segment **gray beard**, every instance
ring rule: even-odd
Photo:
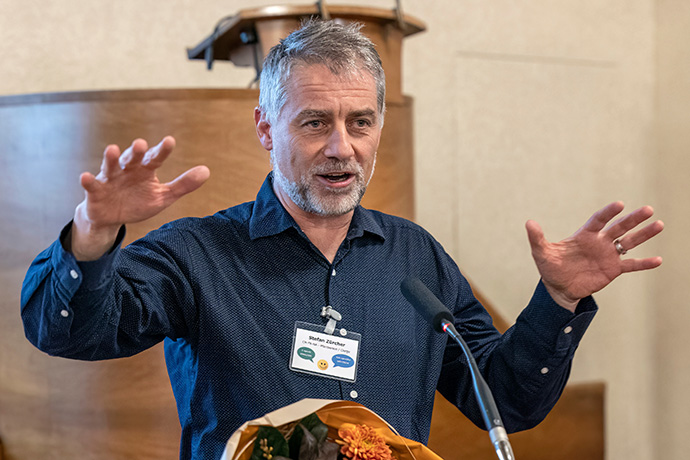
[[[271,161],[273,172],[273,179],[276,185],[287,194],[290,199],[301,209],[306,212],[322,216],[338,216],[343,215],[355,209],[359,204],[373,175],[374,166],[369,180],[365,180],[363,171],[360,165],[354,162],[354,166],[339,160],[332,160],[328,163],[312,167],[307,174],[300,177],[297,182],[290,181],[281,172],[272,150],[271,152]],[[316,174],[328,172],[337,169],[355,170],[355,179],[354,188],[347,191],[326,191],[324,195],[316,192],[308,179]]]

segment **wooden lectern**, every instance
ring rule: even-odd
[[[7,460],[51,459],[108,460],[177,459],[180,428],[160,345],[134,357],[105,362],[87,363],[46,356],[26,341],[19,315],[21,282],[31,260],[57,237],[60,230],[72,217],[75,205],[84,198],[77,178],[82,171],[98,171],[104,146],[111,143],[127,146],[137,136],[155,142],[169,133],[177,138],[177,149],[159,173],[165,181],[194,165],[207,164],[213,173],[206,185],[151,220],[128,226],[127,243],[172,219],[192,215],[204,215],[253,198],[270,167],[268,157],[256,138],[252,114],[259,97],[254,89],[114,91],[0,97],[0,215],[0,251],[0,437]],[[188,52],[191,59],[213,58],[247,64],[261,61],[267,50],[307,16],[324,13],[337,20],[361,22],[382,56],[388,83],[386,124],[378,153],[377,170],[364,201],[365,206],[413,219],[412,99],[402,95],[400,73],[401,39],[425,28],[418,20],[391,10],[332,6],[326,11],[318,6],[271,7],[242,11],[219,24],[214,33]],[[454,426],[463,416],[454,410],[435,413],[439,447],[451,439],[461,439],[464,447],[483,446],[475,450],[492,453],[484,434],[479,439],[461,432],[445,433],[439,430]]]
[[[313,17],[318,17],[345,22],[356,22],[363,25],[362,32],[368,36],[376,46],[386,73],[386,100],[399,103],[404,101],[401,82],[401,59],[403,38],[425,30],[425,25],[417,19],[403,14],[399,9],[389,10],[377,8],[345,6],[327,6],[321,1],[313,5],[287,6],[272,6],[254,9],[243,10],[219,21],[213,33],[196,46],[188,50],[189,59],[205,59],[210,69],[214,60],[232,61],[237,66],[254,66],[258,73],[261,69],[261,64],[269,50],[291,31],[298,28],[301,21]]]

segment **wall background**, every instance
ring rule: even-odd
[[[538,279],[524,231],[524,222],[531,217],[542,225],[549,240],[567,237],[595,210],[613,200],[623,200],[631,208],[651,203],[668,226],[658,240],[634,252],[633,256],[664,255],[664,265],[654,273],[627,275],[597,295],[601,310],[577,353],[572,381],[604,380],[607,384],[607,459],[636,460],[685,457],[684,437],[690,428],[690,361],[688,357],[690,313],[685,288],[690,280],[684,262],[690,258],[690,246],[683,237],[689,223],[690,129],[690,4],[682,0],[563,0],[558,2],[493,0],[437,1],[403,0],[403,10],[427,23],[427,32],[407,39],[404,50],[404,91],[415,98],[415,132],[417,220],[442,242],[461,268],[508,319],[514,319],[528,299]],[[275,3],[270,1],[224,0],[120,0],[112,3],[82,0],[0,0],[0,95],[45,92],[135,88],[244,87],[253,79],[253,70],[216,62],[213,73],[206,71],[204,62],[187,62],[185,51],[211,32],[217,20],[240,9]],[[339,0],[338,3],[393,8],[393,0]],[[0,155],[13,155],[1,143]]]

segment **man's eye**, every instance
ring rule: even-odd
[[[318,128],[322,126],[322,122],[319,120],[311,120],[306,123],[307,126],[311,128]]]
[[[359,119],[355,121],[355,125],[359,128],[363,128],[371,126],[371,122],[369,120],[363,119]]]

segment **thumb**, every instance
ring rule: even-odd
[[[528,220],[525,225],[528,237],[529,242],[533,253],[541,250],[542,247],[546,244],[546,240],[544,236],[543,230],[537,222],[532,220]]]
[[[207,166],[197,166],[187,171],[166,185],[169,186],[173,196],[176,199],[199,188],[210,176],[210,172]]]

